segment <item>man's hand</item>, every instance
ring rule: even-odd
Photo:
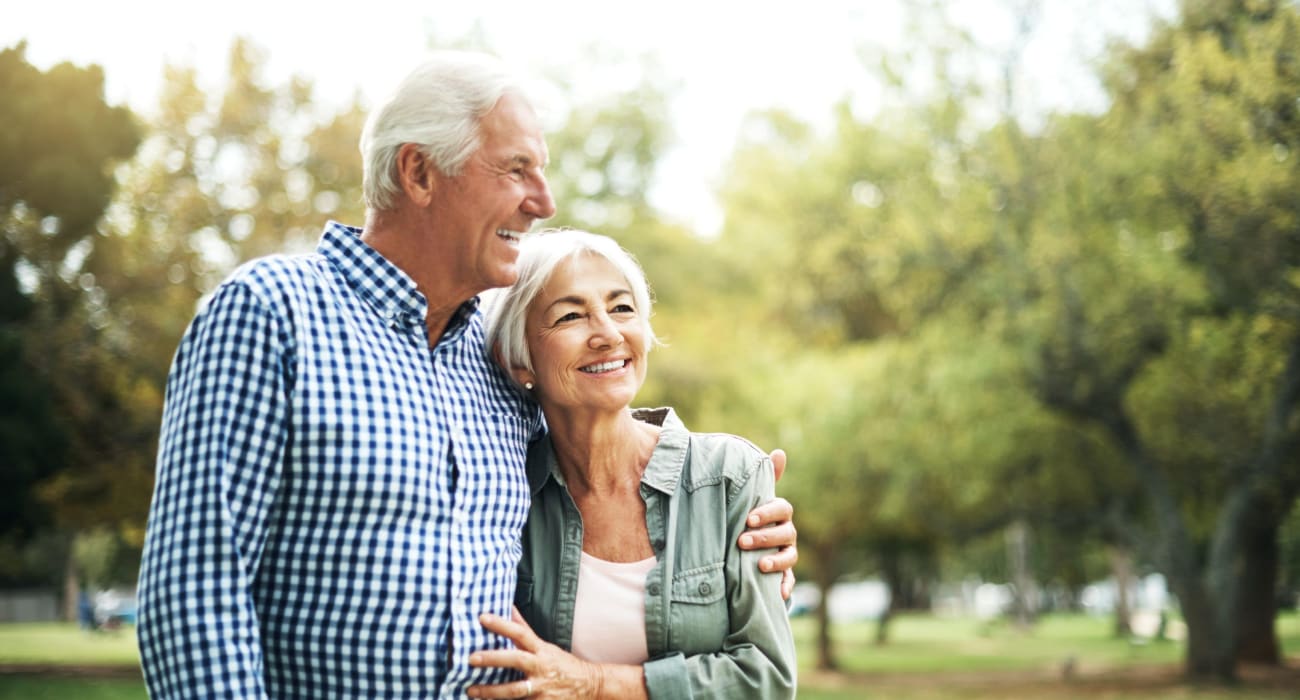
[[[762,557],[759,562],[760,571],[768,572],[782,571],[783,575],[781,586],[782,597],[788,600],[793,590],[795,579],[792,568],[798,560],[797,541],[797,532],[793,523],[793,506],[786,499],[778,497],[755,508],[750,513],[747,520],[748,529],[740,536],[738,546],[744,550],[777,549],[772,554]],[[786,454],[778,449],[771,453],[776,479],[780,479],[786,468]]]

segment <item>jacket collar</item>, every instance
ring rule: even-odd
[[[638,420],[661,427],[659,438],[641,479],[642,484],[668,495],[675,493],[689,450],[689,433],[671,407],[647,409],[632,409],[632,415]],[[548,480],[553,479],[560,485],[564,485],[550,440],[544,439],[535,443],[529,451],[527,469],[531,493],[535,495],[543,488]]]

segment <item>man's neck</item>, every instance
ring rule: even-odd
[[[456,270],[448,267],[452,256],[440,255],[434,246],[427,245],[416,232],[419,223],[408,221],[398,212],[369,212],[360,239],[410,277],[426,300],[427,308],[425,322],[430,348],[437,345],[460,306],[483,290],[466,289],[456,285]]]

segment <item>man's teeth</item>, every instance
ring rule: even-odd
[[[518,242],[523,235],[523,233],[506,229],[498,229],[496,232],[498,236],[505,238],[513,242]]]
[[[589,373],[597,373],[609,371],[623,367],[627,360],[616,360],[580,368],[581,371]]]

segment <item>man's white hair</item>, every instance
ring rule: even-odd
[[[480,121],[508,91],[525,94],[524,84],[501,60],[486,54],[457,51],[439,51],[408,75],[389,98],[370,113],[361,136],[360,147],[363,163],[363,192],[367,208],[378,211],[390,210],[401,190],[397,170],[397,153],[405,143],[418,144],[439,171],[448,176],[457,176],[468,159],[480,146]]]

